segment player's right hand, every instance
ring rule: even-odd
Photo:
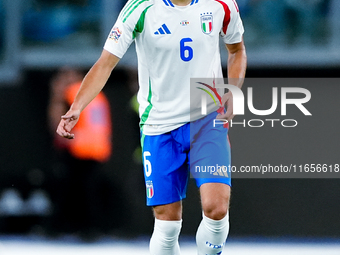
[[[69,110],[65,115],[61,116],[61,120],[57,128],[56,132],[62,137],[69,139],[74,139],[74,135],[71,131],[78,121],[79,119],[80,111],[76,110]]]

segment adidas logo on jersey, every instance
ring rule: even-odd
[[[158,35],[171,34],[170,29],[169,31],[168,27],[164,24],[153,34]]]

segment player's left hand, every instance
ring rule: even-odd
[[[218,114],[216,118],[217,119],[223,119],[228,121],[229,122],[232,120],[235,115],[233,113],[233,97],[231,92],[229,90],[229,92],[224,94],[221,99],[222,105],[220,105],[226,109],[226,112],[223,114]]]

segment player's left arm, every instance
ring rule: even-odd
[[[240,43],[230,44],[225,44],[228,51],[228,83],[237,87],[241,88],[243,84],[245,76],[247,64],[247,60],[246,51],[243,39]],[[229,121],[234,117],[233,110],[233,99],[230,91],[222,96],[222,105],[226,107],[227,110],[225,114],[218,115],[217,118],[220,119],[225,119]]]
[[[245,46],[243,40],[241,42],[233,44],[226,44],[226,47],[228,51],[228,83],[236,86],[240,88],[242,87],[245,76],[247,64],[247,59]]]

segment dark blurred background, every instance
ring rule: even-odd
[[[36,0],[0,0],[0,211],[0,234],[27,233],[55,236],[66,234],[83,234],[78,231],[60,227],[64,225],[63,218],[57,217],[55,212],[67,178],[66,170],[56,156],[53,144],[53,134],[49,131],[47,111],[50,92],[50,81],[59,68],[67,66],[86,72],[99,56],[106,37],[125,1],[99,0],[48,1]],[[246,32],[245,36],[248,58],[247,77],[282,77],[338,78],[340,71],[340,0],[238,0]],[[139,155],[139,141],[138,116],[135,110],[134,97],[137,89],[136,76],[136,57],[133,44],[113,73],[104,90],[111,103],[113,134],[113,153],[98,174],[99,195],[102,206],[98,211],[99,221],[94,235],[135,236],[151,234],[153,226],[152,210],[145,206],[145,190],[142,165]],[[306,237],[340,237],[340,179],[234,179],[231,206],[231,236]],[[283,162],[291,163],[290,156],[302,163],[318,163],[335,164],[340,151],[339,127],[339,85],[337,80],[333,80],[332,85],[326,83],[322,89],[312,91],[312,99],[320,97],[325,99],[312,102],[314,125],[302,125],[286,138],[276,139],[269,135],[268,130],[262,129],[251,132],[236,128],[230,131],[234,163],[250,165],[260,158],[266,163],[271,151]],[[191,179],[187,197],[184,203],[184,215],[183,234],[194,235],[201,218],[198,191]],[[227,57],[225,51],[221,60],[225,66]],[[324,115],[325,110],[330,110],[328,115]],[[317,126],[322,121],[327,124]]]

